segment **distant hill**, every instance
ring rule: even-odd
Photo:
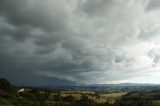
[[[146,83],[120,83],[118,84],[96,84],[90,85],[88,86],[102,87],[125,87],[130,86],[128,87],[139,86],[160,86],[160,84],[156,84]]]

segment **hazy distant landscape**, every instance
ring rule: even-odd
[[[126,84],[121,86],[120,85],[116,86],[117,85],[95,86],[63,86],[46,88],[40,87],[42,88],[28,87],[17,87],[12,85],[5,79],[0,78],[0,106],[160,106],[160,86],[150,86],[146,85],[145,87],[144,83],[141,87],[140,83],[137,87],[137,85],[131,86],[128,83],[128,87]]]

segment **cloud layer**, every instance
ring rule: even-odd
[[[16,84],[21,85],[72,85],[79,84],[108,83],[133,82],[139,82],[160,83],[160,81],[156,75],[160,74],[159,70],[160,68],[160,45],[159,41],[160,37],[159,35],[160,21],[160,2],[157,0],[85,0],[14,0],[1,0],[0,3],[0,76],[6,77]]]

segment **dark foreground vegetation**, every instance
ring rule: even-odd
[[[0,106],[160,106],[160,92],[159,87],[150,87],[152,88],[146,87],[130,87],[126,88],[114,89],[108,89],[102,88],[104,89],[98,88],[89,88],[81,90],[58,90],[37,88],[21,87],[16,87],[11,85],[8,81],[4,79],[0,79]]]

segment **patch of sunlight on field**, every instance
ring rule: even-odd
[[[103,103],[107,102],[106,98],[101,98],[99,99],[95,99],[93,100],[97,103]]]
[[[104,102],[114,103],[116,99],[117,99],[126,94],[127,94],[127,92],[123,92],[109,93],[105,94],[107,93],[101,94],[97,94],[97,95],[93,92],[76,92],[78,91],[74,92],[67,92],[69,91],[66,92],[64,91],[59,94],[63,97],[72,96],[76,99],[74,100],[80,100],[83,95],[87,96],[89,99],[93,100],[98,103],[106,103]],[[58,93],[53,93],[56,94]]]
[[[82,94],[78,93],[62,93],[61,95],[62,97],[66,97],[71,95],[72,96],[75,98],[76,98],[76,100],[82,99],[81,98]]]
[[[156,106],[160,106],[160,100],[155,100],[157,101],[153,101],[153,104]]]
[[[62,97],[70,96],[70,95],[74,97],[75,98],[77,99],[75,100],[80,100],[83,94],[87,95],[88,97],[90,94],[94,94],[94,92],[88,91],[65,91],[61,92],[61,94]]]
[[[116,92],[118,93],[114,93],[104,94],[100,94],[101,97],[109,98],[114,99],[118,98],[128,93],[126,92]]]

